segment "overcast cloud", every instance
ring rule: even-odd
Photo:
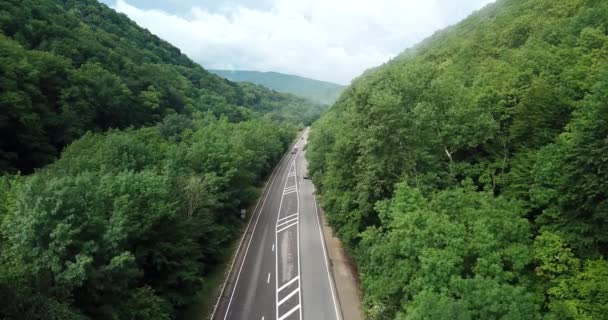
[[[218,1],[208,0],[155,0],[151,1],[133,0],[102,0],[116,10],[124,13],[143,27],[178,47],[192,59],[211,69],[226,69],[274,71],[298,75],[345,84],[368,68],[379,65],[438,30],[457,22],[493,0],[263,0],[259,1],[249,0]]]

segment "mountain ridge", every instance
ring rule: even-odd
[[[345,87],[339,84],[296,75],[287,74],[274,71],[236,70],[210,69],[206,69],[210,72],[232,81],[239,82],[249,82],[261,85],[279,92],[286,93],[290,93],[300,97],[306,98],[315,102],[328,105],[333,103],[338,99]]]

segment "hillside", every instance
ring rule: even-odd
[[[207,281],[231,255],[234,240],[241,234],[244,223],[239,210],[249,207],[258,198],[260,186],[290,146],[302,124],[311,123],[326,108],[289,94],[283,94],[249,83],[233,83],[208,72],[190,60],[178,50],[95,0],[0,0],[0,302],[0,319],[51,320],[128,320],[137,319],[164,320],[177,319],[192,305],[213,300],[213,287]]]
[[[89,130],[98,132],[113,128],[139,127],[156,123],[171,113],[191,115],[198,112],[228,117],[232,121],[241,121],[266,115],[275,120],[297,123],[309,123],[319,115],[324,108],[291,95],[283,94],[247,83],[233,83],[208,72],[185,56],[178,49],[138,26],[126,17],[93,0],[32,1],[1,0],[0,5],[0,70],[1,78],[0,107],[3,111],[0,121],[0,172],[19,170],[27,173],[54,160],[63,147]]]
[[[320,191],[322,203],[331,224],[355,257],[360,273],[367,319],[605,319],[608,312],[608,169],[608,2],[597,0],[498,0],[452,27],[439,32],[386,64],[366,72],[346,89],[340,100],[313,126],[308,152],[313,178]]]
[[[303,77],[273,72],[244,71],[236,70],[209,70],[209,71],[229,80],[241,82],[249,82],[261,85],[283,93],[290,93],[300,97],[306,98],[319,103],[328,105],[333,103],[337,100],[344,89],[344,86],[333,83],[311,79]]]

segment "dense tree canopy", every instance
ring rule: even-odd
[[[175,319],[191,303],[209,274],[230,253],[229,247],[241,229],[240,209],[247,208],[258,195],[258,187],[287,149],[301,125],[312,122],[325,108],[305,100],[248,83],[236,84],[209,73],[168,44],[95,0],[0,0],[0,205],[0,319]]]
[[[190,60],[177,49],[140,27],[123,15],[117,13],[95,0],[0,0],[0,111],[0,172],[13,172],[17,170],[27,173],[52,161],[66,145],[88,131],[100,132],[112,128],[140,127],[156,123],[168,115],[174,113],[190,115],[196,112],[211,112],[218,117],[223,115],[232,121],[242,121],[265,115],[275,120],[309,124],[320,115],[324,107],[294,96],[280,93],[248,83],[233,83],[208,72]]]
[[[608,300],[608,280],[606,256],[608,252],[608,157],[608,2],[597,0],[498,0],[456,25],[438,33],[384,65],[369,71],[357,79],[326,115],[313,125],[308,154],[314,181],[319,186],[328,219],[353,254],[361,273],[365,312],[370,319],[606,319]]]
[[[0,296],[3,300],[0,315],[10,319],[143,319],[152,314],[157,319],[170,319],[191,302],[207,273],[216,264],[239,229],[238,211],[251,203],[257,195],[256,186],[270,171],[295,135],[294,126],[280,125],[266,119],[253,120],[236,124],[212,116],[198,117],[180,130],[166,130],[181,116],[173,115],[155,127],[86,135],[69,146],[58,161],[28,177],[5,177],[0,180],[0,220],[2,224],[0,235]]]

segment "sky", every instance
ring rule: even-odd
[[[461,20],[494,0],[100,0],[116,10],[125,14],[140,25],[179,48],[193,60],[210,69],[273,71],[343,84],[347,84],[367,69],[382,64],[435,32]]]

